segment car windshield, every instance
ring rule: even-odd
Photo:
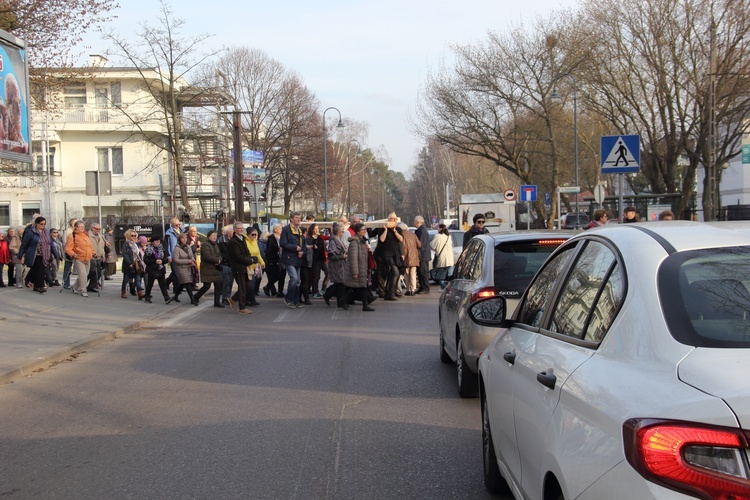
[[[494,285],[496,293],[508,297],[519,297],[525,290],[531,280],[550,254],[561,244],[563,240],[539,240],[532,242],[527,241],[507,244],[499,244],[495,246],[494,261]]]
[[[659,290],[666,319],[673,337],[683,343],[699,347],[717,347],[746,348],[750,346],[750,247],[727,248],[691,251],[673,254],[661,266],[659,272]]]

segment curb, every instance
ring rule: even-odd
[[[64,361],[74,355],[92,348],[101,343],[113,340],[126,334],[141,328],[142,325],[153,320],[151,319],[137,322],[123,328],[119,328],[112,332],[106,332],[89,339],[73,343],[52,354],[46,356],[40,359],[36,359],[5,373],[0,373],[0,385],[11,383],[21,378],[27,377],[32,375],[40,369],[45,370],[60,362]]]

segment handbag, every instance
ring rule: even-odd
[[[432,262],[432,268],[437,268],[439,260],[439,254],[440,256],[445,249],[445,248],[448,242],[449,237],[444,244],[439,252],[436,252]]]

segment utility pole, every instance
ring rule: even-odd
[[[241,127],[241,112],[236,109],[233,113],[233,140],[234,162],[235,175],[234,176],[235,202],[235,221],[244,221],[244,201],[243,178],[243,169],[241,143],[240,137]]]

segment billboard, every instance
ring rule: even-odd
[[[0,30],[0,158],[30,163],[32,163],[30,141],[28,60],[24,42],[7,32]]]

